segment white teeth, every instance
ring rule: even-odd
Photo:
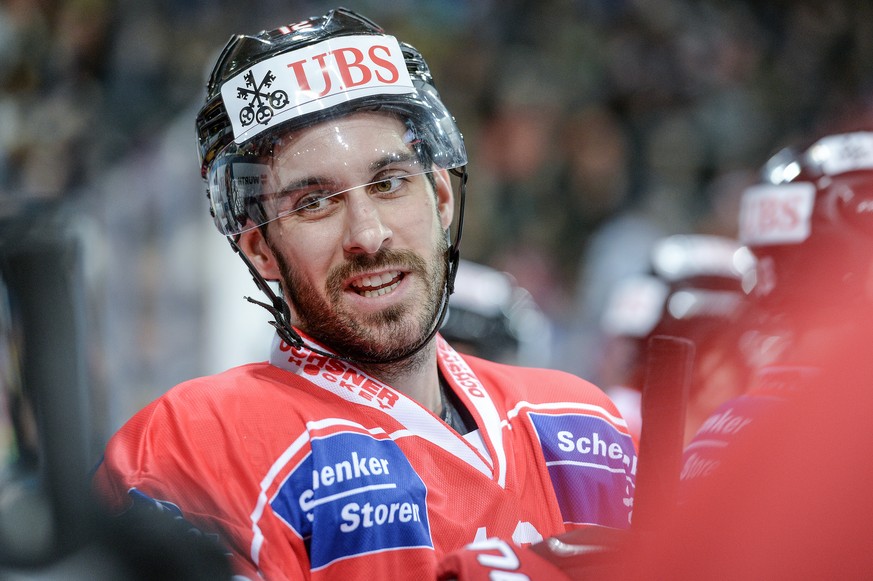
[[[363,291],[359,294],[367,298],[372,298],[380,296],[388,293],[395,289],[399,285],[399,281],[393,284],[376,290],[369,291]]]
[[[370,298],[383,295],[395,289],[399,284],[400,271],[393,271],[375,275],[368,275],[351,284],[362,296]],[[388,283],[397,280],[392,284]]]

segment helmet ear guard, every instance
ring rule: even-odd
[[[834,222],[845,224],[850,228],[865,235],[873,237],[873,171],[845,177],[831,184],[824,193],[824,197],[829,200],[831,206],[830,213]]]

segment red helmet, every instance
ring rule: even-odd
[[[763,183],[747,188],[742,199],[740,218],[740,240],[750,248],[757,257],[758,275],[754,294],[758,303],[777,312],[788,310],[797,313],[814,309],[824,312],[829,305],[843,307],[865,304],[870,293],[868,271],[873,260],[873,132],[854,132],[823,137],[804,150],[784,149],[768,161],[763,170]]]

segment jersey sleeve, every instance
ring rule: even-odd
[[[233,569],[241,578],[298,579],[309,578],[305,543],[278,522],[268,503],[263,501],[258,479],[258,447],[248,443],[250,432],[239,425],[239,418],[227,401],[221,403],[221,414],[214,408],[218,404],[194,390],[171,398],[162,398],[140,411],[111,438],[93,478],[92,486],[99,503],[112,514],[119,515],[146,505],[173,512],[203,534],[214,537],[228,552]]]
[[[626,529],[630,524],[636,480],[637,451],[628,427],[614,404],[600,388],[577,376],[557,370],[511,367],[470,359],[477,373],[502,402],[518,455],[515,462],[519,467],[532,458],[536,458],[539,488],[550,489],[566,530],[593,525]]]

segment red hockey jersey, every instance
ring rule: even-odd
[[[137,414],[110,440],[93,482],[96,492],[112,511],[123,512],[136,499],[176,506],[184,518],[204,532],[218,535],[241,575],[270,579],[433,578],[440,558],[474,541],[497,536],[523,545],[589,523],[623,528],[629,526],[637,456],[625,423],[602,390],[574,376],[559,371],[513,367],[457,354],[442,338],[437,339],[440,372],[474,417],[478,428],[463,437],[414,400],[345,363],[275,341],[270,362],[247,365],[180,384]]]

